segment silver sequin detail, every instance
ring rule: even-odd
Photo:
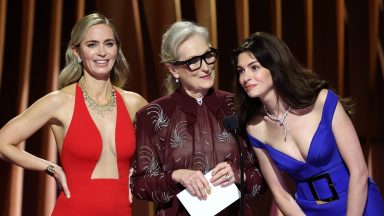
[[[151,118],[155,128],[155,131],[157,131],[163,128],[168,126],[169,120],[167,116],[164,113],[163,109],[157,104],[151,104],[147,109],[147,115],[152,115]]]
[[[146,176],[158,176],[160,173],[160,169],[159,164],[154,154],[150,148],[145,146],[143,146],[139,148],[138,153],[138,158],[143,161],[142,162],[144,165],[143,169],[145,170],[146,174]]]
[[[185,142],[187,134],[187,122],[185,121],[180,121],[176,126],[170,138],[170,142],[171,148],[174,148],[181,147]]]

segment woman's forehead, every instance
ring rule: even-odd
[[[191,57],[203,55],[207,50],[209,50],[209,45],[205,39],[201,36],[197,34],[194,34],[183,42],[184,43],[181,43],[177,50],[177,54],[179,59],[187,59]]]

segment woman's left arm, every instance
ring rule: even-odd
[[[338,148],[345,163],[348,168],[350,175],[349,185],[348,192],[347,215],[363,215],[364,210],[367,198],[368,190],[368,170],[357,134],[354,127],[352,122],[343,108],[340,102],[338,102],[334,115],[332,123],[332,129],[334,133]]]
[[[242,150],[244,165],[244,181],[245,179],[244,190],[246,195],[256,197],[254,196],[259,196],[267,189],[267,185],[261,172],[258,163],[258,161],[252,148],[248,145],[246,141],[241,140],[242,146]]]

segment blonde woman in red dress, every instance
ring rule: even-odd
[[[95,13],[84,17],[78,21],[72,30],[71,37],[66,54],[66,66],[61,72],[59,79],[60,90],[45,95],[24,112],[7,123],[0,131],[0,157],[24,168],[47,173],[54,178],[62,190],[56,203],[52,215],[131,215],[131,204],[129,198],[129,176],[130,160],[135,150],[135,131],[132,123],[137,110],[147,103],[140,95],[120,89],[127,81],[128,66],[121,50],[121,44],[114,27],[110,20],[99,14]],[[17,144],[25,140],[44,125],[48,125],[53,132],[59,152],[62,167],[56,164],[35,156],[19,149]]]

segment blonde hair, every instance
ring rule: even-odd
[[[71,32],[71,38],[66,51],[66,64],[60,73],[58,81],[59,89],[60,89],[73,83],[77,83],[83,74],[82,65],[78,62],[76,57],[73,51],[73,47],[78,47],[85,36],[90,27],[99,24],[104,24],[109,26],[113,31],[117,47],[117,55],[116,60],[112,69],[111,76],[111,83],[116,86],[123,87],[126,83],[128,79],[129,73],[129,67],[127,62],[121,49],[121,42],[114,25],[109,19],[102,15],[98,13],[92,13],[80,19],[74,26]]]

